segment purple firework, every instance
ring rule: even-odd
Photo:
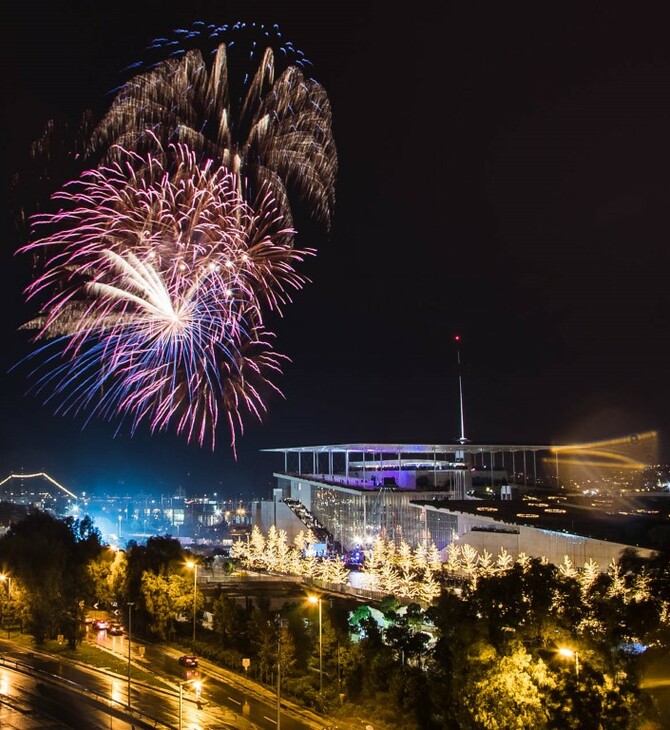
[[[34,216],[34,233],[47,232],[20,250],[43,253],[45,269],[26,290],[28,298],[42,301],[41,315],[26,326],[37,330],[36,341],[51,340],[38,351],[48,355],[44,369],[38,366],[37,390],[51,390],[50,399],[58,399],[60,412],[84,412],[109,418],[131,419],[133,430],[143,421],[156,431],[173,426],[190,441],[215,443],[215,429],[222,413],[228,420],[234,447],[236,433],[243,430],[242,411],[260,416],[264,409],[263,390],[272,386],[271,376],[280,372],[283,356],[275,353],[263,320],[265,310],[279,312],[306,280],[294,267],[313,251],[296,249],[289,244],[293,232],[284,226],[272,194],[262,191],[253,210],[241,197],[239,178],[225,167],[199,162],[195,153],[182,144],[173,145],[156,157],[118,148],[116,162],[88,172],[54,197],[65,206],[60,212]]]

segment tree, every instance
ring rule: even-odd
[[[248,560],[250,567],[257,568],[262,568],[266,567],[265,551],[266,547],[266,540],[260,529],[257,525],[254,525],[249,539],[248,552]]]
[[[172,581],[166,572],[155,573],[151,571],[144,571],[142,575],[141,594],[144,608],[149,618],[148,630],[156,637],[164,641],[171,639],[174,633],[174,626],[176,615],[173,598],[171,594]]]
[[[411,626],[405,616],[398,616],[392,624],[385,629],[384,634],[385,642],[396,651],[401,664],[412,663],[418,664],[418,660],[426,651],[427,646],[430,640],[430,636],[426,633],[415,629]]]
[[[193,586],[192,581],[183,575],[186,558],[186,554],[178,540],[169,536],[155,536],[148,539],[145,545],[131,545],[127,553],[127,570],[124,597],[125,601],[134,602],[133,621],[133,628],[139,632],[148,630],[159,636],[167,636],[174,631],[174,622],[177,614],[192,615]],[[160,585],[167,587],[171,593],[167,604],[163,597],[158,595]],[[144,579],[147,573],[161,579]],[[201,594],[198,598],[199,605],[203,606]],[[191,609],[187,608],[190,595]],[[178,597],[179,606],[175,606],[175,601]]]
[[[127,566],[126,552],[120,550],[116,550],[110,547],[104,547],[96,558],[90,562],[88,567],[93,586],[94,602],[104,605],[109,606],[115,601],[120,601],[122,597],[126,580]]]
[[[345,561],[341,556],[335,556],[334,558],[322,561],[321,570],[321,578],[324,582],[341,585],[347,583],[350,572],[346,566]]]
[[[94,584],[89,567],[102,551],[100,536],[91,519],[87,517],[81,520],[70,518],[59,520],[47,513],[36,510],[10,528],[7,534],[0,539],[0,560],[15,577],[19,579],[24,589],[27,605],[28,631],[39,645],[47,638],[55,638],[59,633],[64,635],[70,648],[74,648],[83,635],[84,604],[94,596]]]
[[[484,649],[474,660],[474,666],[463,692],[461,715],[461,726],[479,730],[525,730],[529,728],[539,729],[546,727],[547,713],[545,706],[545,694],[556,686],[556,682],[542,660],[534,660],[522,645],[517,644],[511,653],[500,656],[491,648]]]
[[[245,649],[247,639],[246,626],[246,612],[236,601],[222,593],[214,600],[212,608],[213,614],[213,624],[214,632],[220,636],[223,646],[232,649]]]

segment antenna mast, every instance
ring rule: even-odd
[[[463,388],[462,385],[461,361],[460,354],[460,343],[461,339],[460,335],[454,335],[454,341],[456,342],[457,352],[458,376],[460,400],[460,418],[461,434],[458,440],[460,444],[465,444],[468,440],[465,435],[464,416]]]

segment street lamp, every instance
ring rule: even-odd
[[[131,705],[131,641],[132,619],[132,607],[134,606],[134,602],[128,602],[128,649],[127,672],[127,705],[129,709]]]
[[[193,597],[193,624],[192,647],[192,653],[195,654],[196,628],[196,610],[197,588],[197,562],[193,561],[187,561],[187,567],[194,570]]]
[[[322,600],[320,596],[308,596],[308,601],[313,604],[318,604],[319,616],[319,666],[320,694],[323,690],[323,674],[322,651]]]
[[[7,593],[8,609],[10,608],[9,604],[11,603],[11,576],[4,574],[0,574],[0,581],[7,582],[7,587],[8,589]],[[10,637],[10,630],[9,626],[11,625],[7,621],[7,626],[8,640]]]
[[[558,653],[562,656],[570,659],[574,658],[575,662],[575,671],[577,679],[579,675],[579,652],[565,647],[558,648]]]
[[[276,730],[281,730],[281,633],[282,629],[287,623],[286,619],[281,619],[279,614],[277,614],[276,622],[277,628],[277,691],[276,695],[277,703],[276,711],[277,715],[276,724]]]
[[[179,680],[179,693],[178,716],[178,726],[179,730],[182,730],[182,718],[183,696],[183,684],[193,684],[197,699],[199,698],[202,686],[201,680],[196,679]]]
[[[4,574],[0,574],[0,581],[5,582],[7,582],[8,591],[7,596],[8,600],[11,600],[11,576]]]

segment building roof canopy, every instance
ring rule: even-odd
[[[287,447],[262,449],[263,452],[288,453],[367,453],[384,454],[388,453],[403,454],[427,454],[440,453],[447,454],[460,452],[473,454],[480,453],[551,451],[555,447],[551,445],[493,444],[457,443],[435,444],[359,443]]]

